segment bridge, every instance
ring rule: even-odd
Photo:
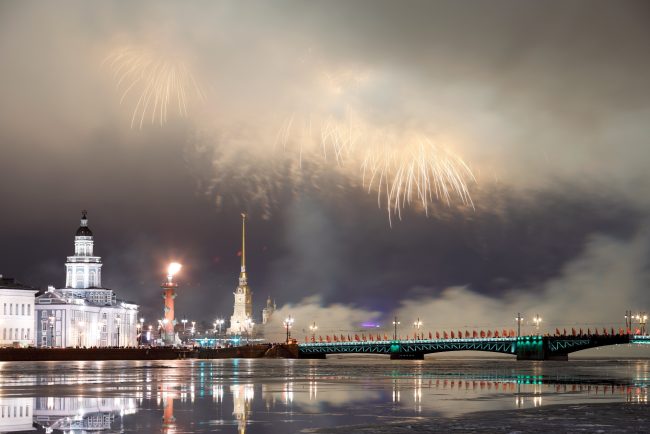
[[[574,352],[603,346],[625,344],[650,344],[650,336],[644,335],[620,334],[588,334],[590,335],[547,336],[540,335],[512,337],[449,338],[365,341],[310,342],[298,344],[298,358],[326,358],[326,354],[382,354],[389,355],[391,359],[403,359],[422,360],[425,354],[456,351],[480,351],[506,354],[516,356],[517,360],[568,360],[568,354]]]

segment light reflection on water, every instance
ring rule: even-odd
[[[323,427],[432,416],[453,417],[471,412],[522,409],[557,404],[571,404],[593,402],[627,402],[647,404],[650,366],[647,360],[623,361],[518,362],[509,360],[455,360],[393,361],[371,358],[320,360],[209,360],[102,362],[71,362],[64,365],[54,362],[0,363],[0,431],[33,431],[34,427],[43,432],[106,430],[113,432],[238,432],[242,433],[291,432],[310,427]]]

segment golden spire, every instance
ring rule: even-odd
[[[242,212],[241,214],[242,220],[242,243],[241,264],[241,270],[240,277],[246,277],[246,269],[245,248],[245,228],[246,214]]]

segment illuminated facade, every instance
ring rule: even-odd
[[[252,314],[252,291],[248,285],[246,268],[245,235],[245,225],[246,215],[242,213],[242,240],[241,263],[241,269],[239,279],[239,283],[234,293],[234,305],[233,314],[230,320],[230,326],[227,330],[227,334],[239,336],[245,335],[249,336],[253,334],[255,323],[254,325]]]
[[[13,346],[29,346],[34,344],[34,311],[35,295],[39,290],[21,284],[14,279],[3,278],[0,274],[0,347]]]
[[[101,258],[94,255],[94,240],[92,231],[88,227],[87,213],[83,211],[80,225],[75,236],[75,255],[67,258],[66,265],[66,287],[59,289],[49,286],[47,292],[37,297],[34,307],[35,315],[34,321],[37,346],[58,347],[89,347],[136,346],[137,339],[138,305],[117,299],[115,291],[101,286]]]

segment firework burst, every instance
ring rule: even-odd
[[[368,148],[361,164],[363,184],[370,192],[375,188],[379,207],[386,206],[391,224],[394,215],[401,219],[402,208],[415,202],[419,204],[427,215],[434,201],[442,201],[450,205],[455,200],[473,207],[473,202],[468,189],[468,183],[476,181],[471,169],[461,158],[450,152],[437,146],[424,137],[410,140],[405,146],[380,145]]]
[[[346,121],[331,117],[322,118],[313,116],[297,119],[296,115],[292,114],[283,123],[277,135],[276,145],[280,145],[284,150],[297,147],[299,160],[301,165],[304,153],[319,155],[326,160],[331,159],[341,166],[345,159],[350,156],[355,149],[355,144],[359,137],[359,130],[350,116]]]
[[[152,52],[142,48],[124,47],[111,52],[103,63],[110,66],[118,90],[121,94],[120,105],[127,100],[133,100],[134,106],[131,121],[131,128],[138,124],[141,129],[146,121],[162,125],[167,122],[168,112],[175,106],[178,114],[184,117],[188,115],[188,106],[191,99],[196,98],[200,100],[204,99],[203,93],[194,76],[184,62],[162,58]]]

